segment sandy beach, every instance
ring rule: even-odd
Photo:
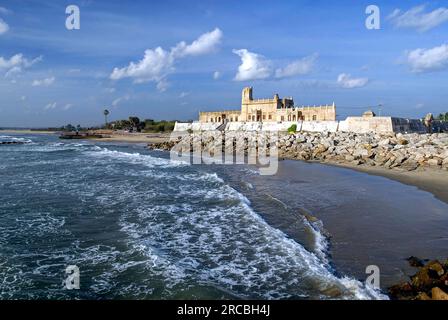
[[[135,133],[121,134],[115,133],[108,137],[97,139],[90,139],[93,140],[107,142],[118,142],[139,143],[159,143],[163,142],[168,141],[170,137],[170,133]]]

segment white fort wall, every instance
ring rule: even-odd
[[[297,127],[297,131],[320,132],[346,132],[365,133],[372,132],[376,133],[409,132],[414,132],[425,133],[427,130],[422,121],[417,119],[409,119],[390,117],[349,117],[345,120],[341,121],[297,121],[291,122],[287,121],[281,122],[229,122],[224,125],[221,123],[202,123],[198,122],[188,123],[176,123],[174,131],[208,131],[222,129],[225,131],[287,131],[294,123]],[[448,131],[448,122],[433,121],[433,131],[438,132],[439,130]]]

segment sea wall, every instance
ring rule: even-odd
[[[297,127],[296,132],[342,132],[365,133],[373,132],[374,133],[425,133],[429,130],[420,119],[410,119],[391,117],[349,117],[341,121],[295,121],[273,122],[229,122],[224,125],[221,123],[204,123],[200,122],[186,123],[176,123],[174,131],[204,131],[217,130],[220,126],[225,131],[261,131],[282,132],[287,131],[294,123]],[[432,132],[448,132],[448,122],[437,121],[433,121],[432,126]]]
[[[181,139],[184,146],[187,146],[187,150],[193,150],[194,146],[201,146],[203,153],[212,148],[216,151],[223,147],[227,151],[241,153],[257,145],[258,141],[270,141],[277,146],[279,157],[283,158],[333,163],[340,164],[373,166],[391,169],[398,168],[411,171],[421,167],[427,167],[448,170],[448,133],[421,134],[417,133],[406,134],[398,133],[378,133],[328,132],[298,132],[291,134],[284,132],[272,135],[272,132],[256,131],[225,131],[221,132],[185,133],[174,136],[176,141],[173,141],[151,145],[150,148],[169,150]],[[227,150],[233,146],[233,150]]]

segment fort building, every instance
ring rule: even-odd
[[[276,93],[272,99],[253,99],[253,87],[247,87],[242,90],[241,110],[232,110],[208,112],[199,112],[199,123],[215,123],[238,122],[278,122],[301,121],[336,121],[336,107],[334,103],[332,105],[310,106],[295,106],[292,97],[279,99],[281,98]]]

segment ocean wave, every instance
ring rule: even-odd
[[[320,256],[326,254],[323,246],[317,254],[308,251],[301,245],[286,236],[283,232],[268,225],[250,206],[250,201],[243,195],[227,185],[216,174],[208,174],[203,176],[204,181],[215,184],[213,189],[202,188],[193,190],[190,184],[188,192],[183,186],[173,197],[173,201],[184,196],[183,192],[189,193],[191,199],[199,196],[202,200],[194,205],[176,204],[147,207],[131,212],[125,213],[121,219],[122,230],[130,235],[133,245],[147,251],[153,262],[156,254],[156,264],[172,285],[200,282],[207,284],[211,283],[238,296],[249,298],[283,299],[290,298],[371,299],[385,299],[384,295],[367,287],[358,280],[347,278],[338,278]],[[313,229],[318,235],[319,229]]]
[[[93,157],[100,158],[107,158],[113,160],[119,160],[134,164],[140,164],[144,165],[148,167],[176,167],[187,166],[188,163],[181,161],[155,157],[149,155],[137,153],[131,153],[114,150],[112,150],[105,148],[99,148],[98,150],[92,151],[87,152],[88,155]]]
[[[0,142],[14,142],[27,143],[31,143],[34,142],[30,139],[22,137],[16,137],[10,136],[0,135]]]

